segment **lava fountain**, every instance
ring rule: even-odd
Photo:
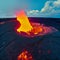
[[[25,11],[20,11],[20,13],[18,13],[17,18],[17,22],[18,20],[21,25],[17,30],[18,32],[22,32],[20,31],[25,32],[26,32],[26,33],[32,30],[33,28],[30,23],[27,17],[24,12]]]
[[[50,26],[48,27],[43,24],[38,23],[34,22],[30,22],[28,18],[23,10],[22,10],[16,14],[17,21],[21,24],[20,25],[18,29],[17,27],[17,33],[18,31],[21,35],[28,36],[32,37],[40,35],[45,35],[45,34],[57,31],[55,28]]]

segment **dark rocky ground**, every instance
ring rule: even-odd
[[[22,36],[17,34],[15,30],[15,28],[18,23],[16,20],[17,19],[0,19],[0,60],[17,60],[17,56],[19,55],[21,51],[25,49],[29,51],[29,53],[30,51],[33,56],[34,60],[60,60],[60,19],[56,18],[28,18],[33,21],[35,20],[36,22],[40,22],[46,24],[46,25],[56,27],[54,28],[58,29],[58,31],[53,33],[42,36],[38,36],[33,38],[22,37]]]

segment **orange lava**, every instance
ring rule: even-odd
[[[35,34],[39,34],[37,33],[42,32],[42,30],[41,26],[35,26],[33,25],[37,23],[33,23],[29,22],[28,18],[25,14],[23,10],[21,11],[17,14],[17,20],[20,24],[20,26],[17,30],[17,32],[24,32],[28,34],[29,36],[30,32],[31,32]]]
[[[41,27],[40,23],[33,23],[35,22],[31,23],[33,28],[31,31],[33,34],[37,34],[43,31],[42,26]]]
[[[18,60],[33,60],[32,56],[29,52],[25,50],[26,51],[24,51],[18,56]]]
[[[30,36],[30,37],[39,36],[40,34],[40,36],[53,32],[57,31],[54,27],[48,26],[48,27],[43,24],[32,22],[31,23],[23,10],[19,11],[21,12],[18,12],[16,16],[17,20],[20,24],[21,25],[17,28],[17,32],[21,33],[21,35]]]
[[[22,25],[16,30],[19,32],[26,32],[26,33],[32,30],[33,28],[30,23],[28,19],[23,10],[21,11],[17,14],[17,21]]]

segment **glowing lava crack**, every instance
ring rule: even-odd
[[[24,51],[18,56],[18,60],[33,60],[33,58],[31,54],[31,53],[28,52],[28,51]]]
[[[49,27],[51,26],[48,27],[42,24],[34,22],[30,22],[28,18],[24,12],[23,10],[21,11],[18,13],[17,12],[16,18],[17,16],[17,20],[20,24],[20,26],[17,30],[17,32],[21,33],[21,35],[33,37],[39,35],[43,35],[57,31],[54,27]]]

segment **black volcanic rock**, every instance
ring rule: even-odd
[[[29,53],[30,51],[34,59],[35,60],[60,60],[60,28],[58,27],[60,27],[59,23],[57,23],[54,21],[49,21],[49,22],[53,22],[49,24],[48,21],[45,23],[48,24],[58,29],[59,31],[49,34],[42,36],[38,36],[31,38],[26,37],[22,36],[17,33],[16,32],[14,29],[17,23],[16,21],[12,21],[12,20],[8,22],[6,21],[2,21],[6,23],[0,24],[0,60],[17,60],[17,56],[25,49],[29,51]],[[38,21],[38,18],[37,19]]]

